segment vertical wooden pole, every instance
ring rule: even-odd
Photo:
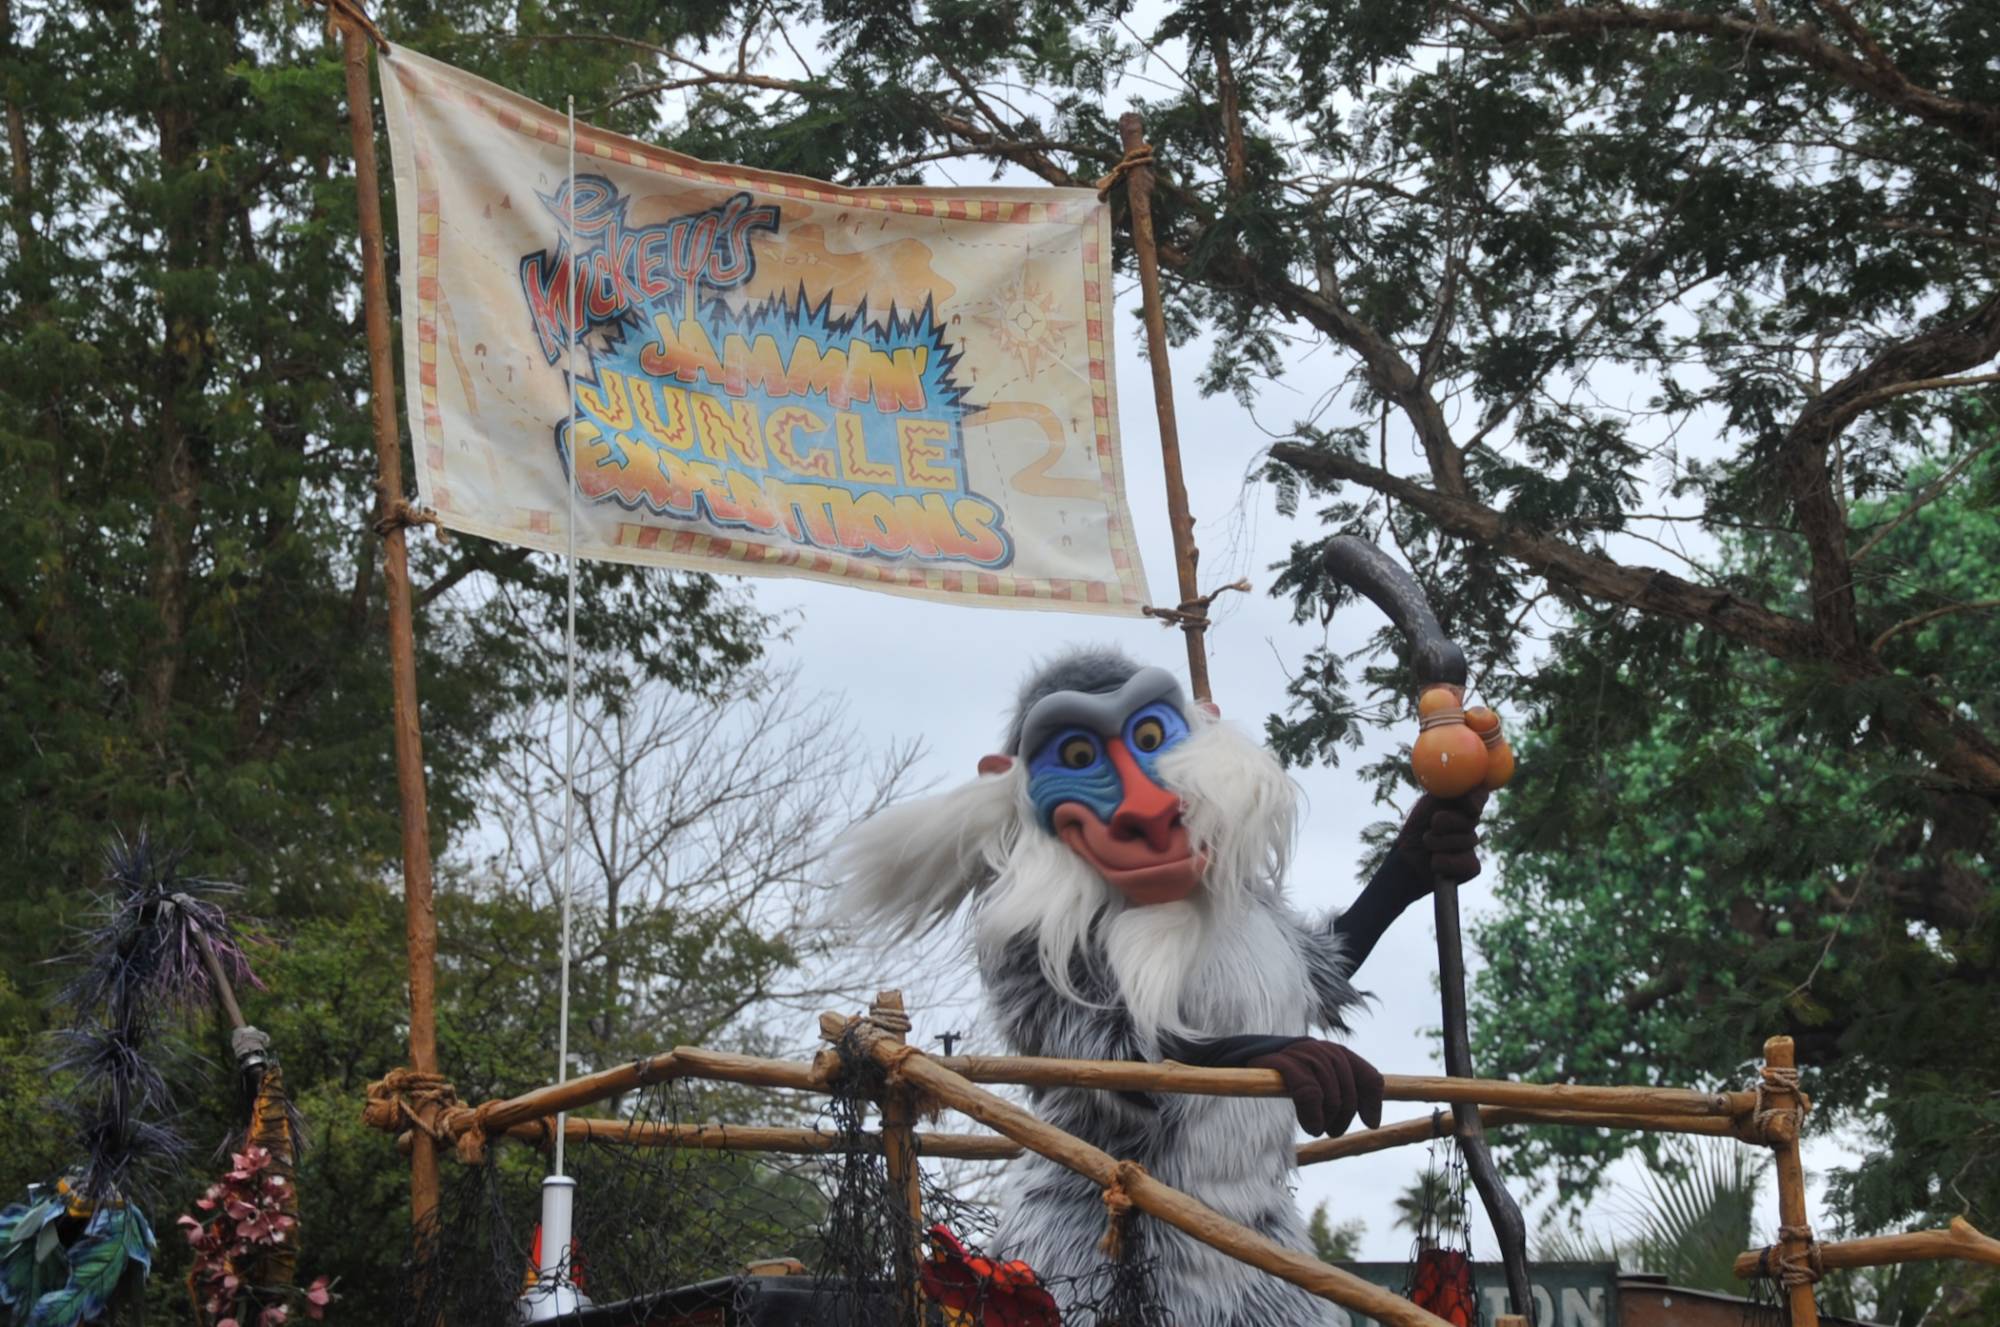
[[[393,700],[393,731],[401,814],[410,1008],[409,1030],[411,1067],[421,1073],[437,1073],[435,998],[436,921],[414,653],[413,617],[405,529],[399,518],[405,510],[375,141],[368,38],[351,19],[335,11],[342,38],[358,202],[364,313],[370,367],[372,420],[378,461],[377,514],[382,534]],[[439,1200],[439,1167],[434,1141],[420,1130],[413,1133],[411,1155],[412,1221],[420,1236],[431,1227]]]
[[[887,1174],[892,1193],[899,1195],[910,1226],[898,1248],[896,1271],[899,1291],[904,1303],[904,1321],[914,1325],[922,1322],[918,1272],[921,1260],[924,1228],[919,1164],[914,1132],[916,1117],[914,1094],[907,1088],[891,1086],[881,1103],[883,1139]],[[910,1024],[900,990],[879,991],[870,1009],[870,1018],[892,1042],[905,1043]]]
[[[1190,606],[1199,596],[1197,573],[1199,556],[1182,470],[1160,286],[1156,237],[1149,203],[1155,174],[1150,163],[1132,168],[1126,177],[1133,240],[1141,282],[1142,304],[1166,484],[1166,491],[1182,606]],[[1187,644],[1191,690],[1197,702],[1212,699],[1205,648],[1205,619],[1182,622]],[[1128,155],[1144,147],[1142,116],[1127,112],[1118,120],[1122,146]]]
[[[1769,1038],[1764,1045],[1763,1101],[1759,1109],[1767,1143],[1775,1153],[1781,1227],[1778,1247],[1781,1260],[1793,1268],[1811,1267],[1813,1241],[1808,1218],[1803,1168],[1799,1142],[1804,1103],[1798,1089],[1794,1041],[1788,1035]],[[1788,1304],[1790,1327],[1817,1327],[1819,1321],[1812,1280],[1797,1276],[1782,1288]]]

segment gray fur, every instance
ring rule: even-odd
[[[1292,911],[1282,895],[1299,795],[1274,757],[1250,737],[1198,710],[1186,714],[1192,733],[1158,761],[1163,782],[1184,797],[1189,835],[1209,862],[1201,891],[1188,900],[1134,908],[1036,820],[1023,764],[933,800],[888,810],[849,835],[836,859],[851,907],[918,930],[951,913],[968,897],[981,976],[1001,1039],[1017,1054],[1085,1059],[1157,1060],[1162,1036],[1305,1035],[1312,1025],[1343,1032],[1345,1012],[1359,1001],[1331,917],[1310,922]],[[1296,1124],[1290,1101],[1050,1089],[1031,1093],[1041,1118],[1169,1183],[1284,1246],[1310,1251],[1294,1198]],[[1333,1306],[1142,1216],[1130,1233],[1175,1327],[1328,1327],[1339,1320]],[[1105,1211],[1098,1185],[1031,1154],[1009,1168],[1010,1195],[991,1251],[1028,1264],[1059,1287],[1100,1271]],[[1143,670],[1117,650],[1069,652],[1039,667],[1018,695],[1003,748],[1020,757],[1025,720],[1039,702],[1060,692],[1111,696]],[[1095,1327],[1071,1304],[1065,1327]]]
[[[1084,647],[1065,652],[1039,667],[1021,687],[1003,740],[1002,753],[1021,757],[1021,738],[1027,715],[1037,702],[1050,695],[1064,691],[1098,694],[1115,692],[1139,670],[1140,666],[1121,651],[1107,647]]]
[[[1049,1089],[1031,1093],[1038,1116],[1120,1158],[1137,1161],[1157,1178],[1194,1195],[1224,1215],[1290,1248],[1311,1250],[1295,1201],[1294,1116],[1290,1101]],[[1089,946],[1075,955],[1070,974],[1083,1002],[1061,995],[1046,982],[1033,941],[1021,937],[995,962],[981,965],[990,1005],[1012,1050],[1024,1054],[1091,1059],[1151,1059],[1156,1054],[1125,1011],[1094,928]],[[1333,1306],[1259,1270],[1235,1261],[1167,1225],[1141,1217],[1134,1221],[1135,1256],[1151,1262],[1156,1288],[1176,1327],[1324,1327],[1338,1321]],[[1032,1154],[1013,1164],[995,1251],[1024,1261],[1058,1285],[1096,1271],[1106,1216],[1099,1185]],[[1313,925],[1271,900],[1256,921],[1279,932],[1313,980],[1310,995],[1294,988],[1298,1022],[1286,1027],[1236,1027],[1228,1031],[1304,1034],[1309,1022],[1334,1028],[1354,999],[1327,924]],[[1296,965],[1279,963],[1235,971],[1237,983],[1257,983],[1263,971],[1297,972]],[[1066,1314],[1064,1323],[1090,1327],[1089,1320]],[[1219,1033],[1221,1017],[1202,1021]]]

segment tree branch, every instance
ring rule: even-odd
[[[1860,649],[1846,513],[1827,461],[1833,445],[1852,422],[1873,405],[1992,359],[2000,352],[2000,295],[1994,295],[1965,319],[1887,347],[1801,409],[1778,449],[1777,464],[1810,554],[1809,589],[1815,622],[1836,654],[1847,654]]]
[[[1270,456],[1317,479],[1360,484],[1420,512],[1445,533],[1476,542],[1522,564],[1557,587],[1594,599],[1617,603],[1671,619],[1709,627],[1775,657],[1805,661],[1822,655],[1810,623],[1738,598],[1727,591],[1704,587],[1658,569],[1626,566],[1564,540],[1519,526],[1500,512],[1475,501],[1443,494],[1406,478],[1330,450],[1286,442],[1272,446]]]
[[[1869,646],[1871,653],[1879,654],[1884,645],[1896,635],[1923,625],[1938,618],[1963,612],[1982,611],[2000,608],[2000,599],[1988,599],[1942,606],[1908,618],[1895,624],[1878,635]]]
[[[1709,629],[1777,658],[1798,663],[1829,664],[1844,682],[1876,681],[1889,675],[1879,659],[1866,652],[1831,654],[1819,626],[1742,599],[1724,590],[1705,588],[1661,570],[1624,565],[1566,541],[1516,524],[1502,513],[1473,500],[1446,494],[1327,448],[1280,442],[1270,449],[1271,457],[1325,483],[1353,482],[1397,500],[1424,515],[1444,533],[1477,543],[1515,561],[1562,590]],[[2000,800],[2000,746],[1928,695],[1912,697],[1906,708],[1885,710],[1880,717],[1886,728],[1934,758],[1940,775],[1986,801]]]
[[[1952,133],[1989,156],[2000,157],[2000,108],[1953,98],[1913,84],[1890,63],[1885,67],[1857,57],[1824,39],[1810,24],[1784,28],[1767,17],[1755,20],[1731,14],[1621,5],[1567,5],[1536,13],[1516,12],[1516,17],[1504,22],[1491,19],[1470,5],[1453,1],[1448,8],[1501,45],[1558,37],[1607,34],[1624,31],[1708,37],[1785,54],[1880,102]]]

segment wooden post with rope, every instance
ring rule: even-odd
[[[924,1226],[920,1170],[914,1129],[917,1114],[916,1093],[908,1087],[892,1084],[885,1090],[880,1104],[885,1165],[891,1194],[899,1197],[910,1226],[897,1246],[897,1283],[903,1297],[904,1322],[917,1325],[923,1321],[918,1271],[923,1255]],[[875,996],[868,1017],[886,1042],[905,1045],[911,1025],[900,990],[883,990]]]
[[[381,534],[391,670],[394,744],[401,816],[410,1009],[409,1030],[411,1068],[420,1074],[437,1075],[435,992],[436,919],[415,663],[412,596],[405,535],[412,516],[404,494],[375,140],[372,83],[368,64],[371,43],[386,49],[378,31],[352,0],[328,0],[329,15],[342,38],[347,102],[356,179],[364,315],[370,370],[371,413],[378,467],[375,529]],[[419,1130],[411,1141],[411,1212],[414,1232],[421,1238],[434,1224],[439,1201],[439,1163],[434,1140]]]
[[[1800,1095],[1793,1038],[1778,1035],[1765,1041],[1757,1122],[1775,1155],[1781,1225],[1774,1272],[1786,1301],[1790,1327],[1819,1327],[1814,1288],[1821,1269],[1807,1211],[1803,1168],[1799,1142],[1806,1102]]]
[[[1201,600],[1197,574],[1199,555],[1182,469],[1160,285],[1157,245],[1150,205],[1154,179],[1151,150],[1144,141],[1142,116],[1128,112],[1120,117],[1119,130],[1125,157],[1104,185],[1107,192],[1122,174],[1130,210],[1131,230],[1140,278],[1143,309],[1181,603],[1177,612],[1149,610],[1149,614],[1179,624],[1186,637],[1190,685],[1194,699],[1202,703],[1212,699],[1205,646],[1206,604]]]

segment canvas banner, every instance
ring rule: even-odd
[[[405,379],[420,501],[448,528],[550,551],[565,549],[568,458],[575,454],[578,555],[728,573],[797,576],[918,596],[1008,606],[1136,615],[1147,593],[1123,488],[1109,340],[1112,301],[1108,213],[1090,191],[1062,189],[846,189],[808,179],[698,161],[578,123],[572,192],[566,117],[461,71],[402,49],[381,62],[400,225]]]

